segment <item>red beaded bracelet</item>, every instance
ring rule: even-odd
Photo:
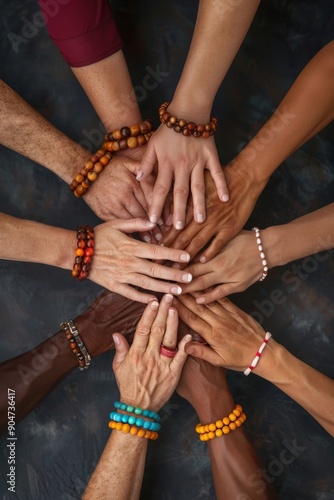
[[[94,252],[94,229],[90,226],[78,226],[77,231],[77,247],[75,253],[76,256],[75,259],[72,272],[72,276],[82,282],[88,276],[92,259]]]
[[[181,133],[185,136],[192,136],[196,138],[202,137],[203,138],[207,138],[211,136],[216,132],[217,123],[217,119],[211,115],[210,122],[205,125],[199,124],[192,122],[188,122],[183,119],[179,119],[167,111],[170,102],[165,102],[160,106],[159,110],[159,114],[161,123],[166,125],[168,128],[172,128],[176,133]]]

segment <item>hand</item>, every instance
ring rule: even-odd
[[[201,254],[200,261],[206,262],[212,259],[234,236],[240,232],[251,213],[255,205],[257,199],[265,186],[265,182],[260,183],[251,180],[245,176],[235,163],[227,166],[224,170],[230,194],[230,198],[229,202],[222,204],[217,196],[214,183],[210,175],[205,172],[205,179],[207,202],[207,218],[204,224],[200,225],[193,221],[180,233],[172,229],[164,236],[161,242],[166,246],[186,249],[190,254],[192,259],[199,253],[212,238],[214,238],[206,250]]]
[[[256,241],[255,235],[253,231],[241,231],[238,235],[233,238],[213,259],[206,263],[196,263],[184,269],[193,276],[193,280],[190,284],[183,286],[183,293],[189,293],[210,288],[218,284],[222,284],[205,293],[201,292],[195,295],[197,303],[208,303],[226,296],[233,293],[241,292],[260,279],[263,269]]]
[[[245,371],[250,365],[265,336],[264,330],[253,318],[241,310],[226,298],[220,300],[207,305],[198,305],[193,297],[185,295],[175,299],[175,305],[179,313],[180,318],[192,329],[201,335],[208,343],[210,347],[194,342],[189,343],[186,350],[189,355],[203,359],[215,365],[238,371]],[[266,351],[274,341],[270,339]]]
[[[168,129],[165,125],[161,125],[148,144],[146,152],[141,162],[140,171],[136,177],[142,182],[153,170],[157,164],[158,171],[149,212],[151,222],[157,222],[162,213],[167,195],[174,178],[174,201],[173,222],[175,229],[179,230],[184,228],[187,202],[189,194],[189,183],[193,200],[195,220],[200,223],[204,221],[206,216],[204,174],[204,168],[208,169],[212,176],[219,195],[220,200],[225,201],[229,198],[225,180],[218,157],[213,137],[205,139],[184,136]]]
[[[189,261],[189,255],[184,252],[138,241],[123,233],[139,232],[152,228],[153,224],[146,220],[134,219],[127,221],[111,221],[100,225],[95,228],[95,252],[91,268],[89,278],[96,283],[108,289],[131,299],[146,303],[155,298],[154,295],[138,291],[133,287],[139,287],[157,292],[178,294],[182,292],[181,286],[169,282],[163,280],[168,280],[176,282],[188,282],[192,279],[188,273],[151,262],[149,260],[159,259],[177,262],[184,262]]]
[[[97,356],[114,348],[114,342],[112,334],[115,330],[122,331],[123,336],[128,336],[128,341],[133,335],[137,324],[144,310],[144,305],[137,302],[131,301],[115,293],[106,290],[96,298],[89,308],[74,320],[80,335],[88,351],[92,357]]]
[[[120,333],[114,334],[116,353],[113,363],[113,368],[120,393],[121,401],[136,406],[157,411],[168,401],[177,386],[186,357],[185,346],[192,337],[187,334],[178,345],[178,351],[173,359],[160,354],[161,343],[169,347],[175,347],[177,343],[178,319],[177,311],[171,305],[173,299],[172,295],[165,295],[160,304],[156,301],[151,301],[147,306],[137,327],[133,342],[130,348],[125,338]]]

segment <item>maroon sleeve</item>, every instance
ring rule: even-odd
[[[39,0],[39,4],[45,19],[50,36],[64,58],[71,67],[76,67],[85,66],[99,61],[111,55],[121,49],[123,45],[117,30],[116,24],[111,13],[108,0]]]

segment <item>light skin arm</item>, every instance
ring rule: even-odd
[[[177,117],[204,125],[210,121],[211,110],[216,93],[230,66],[250,25],[259,4],[259,0],[241,0],[232,4],[229,0],[201,0],[192,41],[184,68],[173,98],[167,110]],[[204,168],[210,169],[221,201],[228,201],[228,193],[213,137],[205,139],[184,136],[168,129],[165,125],[161,125],[149,145],[141,164],[141,170],[137,178],[145,179],[157,163],[158,173],[149,214],[151,220],[156,221],[160,215],[171,184],[174,177],[174,198],[173,221],[174,226],[178,231],[184,227],[187,201],[190,188],[193,199],[195,220],[200,223],[204,221],[206,216],[205,191],[203,173]]]
[[[188,344],[187,353],[205,360],[217,366],[221,366],[238,371],[243,371],[249,367],[265,336],[264,330],[253,318],[242,311],[226,298],[207,305],[199,305],[189,294],[178,298],[177,309],[182,320],[198,333],[209,343],[210,347],[194,343]],[[317,371],[294,356],[271,337],[256,367],[253,372],[274,384],[304,408],[329,433],[334,437],[334,419],[332,410],[334,403],[334,381]]]
[[[193,220],[181,234],[172,229],[162,242],[166,244],[186,249],[194,258],[213,236],[213,241],[205,251],[200,253],[201,261],[205,262],[213,258],[243,227],[252,211],[259,196],[265,187],[271,175],[286,158],[334,119],[334,93],[333,89],[334,69],[334,42],[331,42],[318,52],[300,74],[274,114],[250,142],[225,170],[225,174],[230,193],[230,201],[224,205],[220,203],[210,179],[206,178],[208,197],[207,203],[210,207],[210,213],[204,225],[198,225]],[[317,102],[316,106],[311,104]]]
[[[184,293],[193,292],[210,288],[218,284],[213,290],[205,293],[199,291],[196,299],[199,304],[213,301],[230,294],[243,291],[261,277],[263,268],[254,231],[242,231],[231,240],[212,260],[206,263],[197,263],[190,266],[186,269],[194,278],[192,282],[183,288]],[[334,230],[333,226],[334,210],[334,203],[299,218],[287,224],[269,227],[260,232],[263,249],[269,269],[286,264],[290,262],[334,247]]]

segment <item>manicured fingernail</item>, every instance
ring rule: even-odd
[[[143,236],[143,240],[148,243],[152,240],[151,239],[148,235],[144,235],[146,236]]]
[[[180,230],[183,228],[183,223],[181,221],[177,221],[175,224],[175,229]]]
[[[182,293],[182,288],[178,286],[173,286],[171,289],[171,293],[176,294],[174,295],[178,295]]]
[[[152,228],[155,227],[156,223],[153,221],[145,221],[146,225],[148,228]]]
[[[222,194],[218,197],[220,197],[221,201],[226,202],[229,200],[229,196],[226,194]]]
[[[173,295],[169,294],[165,295],[165,301],[168,303],[172,303],[173,299]]]
[[[158,220],[158,216],[156,215],[151,215],[149,218],[151,223],[152,223],[156,224]]]
[[[190,255],[187,253],[183,254],[181,254],[180,259],[181,261],[185,262],[189,262],[190,260]]]
[[[203,263],[207,262],[206,261],[206,257],[205,256],[201,256],[200,258],[200,262]]]
[[[158,225],[160,225],[160,226],[164,224],[164,222],[162,218],[160,217],[158,221]]]
[[[196,301],[198,304],[202,304],[205,303],[205,298],[201,297],[202,298],[197,298]]]
[[[117,335],[112,335],[113,339],[115,344],[119,345],[120,343],[120,341]]]
[[[154,302],[153,300],[150,304],[151,309],[153,310],[157,310],[158,306],[159,308],[159,304],[158,302],[154,300]]]
[[[197,214],[196,217],[196,222],[199,223],[203,223],[204,221],[204,215],[202,214]]]
[[[138,171],[136,178],[136,180],[140,180],[143,176],[144,175],[144,171]]]
[[[155,237],[157,241],[160,241],[162,238],[162,234],[161,233],[157,233],[156,235],[155,233]]]
[[[192,340],[192,336],[189,334],[188,333],[185,337],[186,342],[190,342]]]
[[[182,276],[182,281],[187,282],[191,282],[192,280],[192,275],[188,273],[184,274]]]
[[[173,309],[169,309],[168,314],[170,317],[174,317],[175,315],[175,310]]]

